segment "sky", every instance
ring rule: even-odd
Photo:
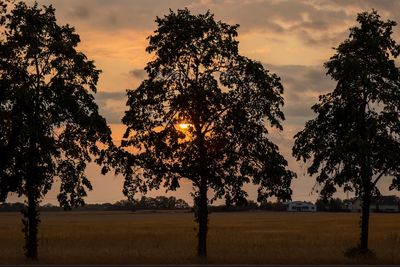
[[[316,180],[306,174],[307,164],[295,161],[291,154],[294,134],[303,128],[305,122],[314,117],[311,106],[318,101],[318,96],[334,89],[335,83],[326,76],[323,64],[335,53],[333,49],[348,37],[348,29],[356,24],[357,13],[374,9],[384,18],[400,22],[400,1],[394,0],[295,0],[195,0],[191,1],[179,0],[68,0],[39,0],[40,5],[53,5],[56,9],[56,15],[59,24],[69,24],[75,27],[81,38],[80,50],[86,54],[88,58],[94,60],[97,67],[102,70],[96,98],[101,114],[105,116],[113,131],[113,138],[118,142],[121,138],[124,128],[120,121],[126,108],[126,100],[125,89],[135,89],[146,76],[143,68],[152,56],[146,53],[147,38],[156,28],[155,18],[167,14],[170,8],[175,11],[187,7],[194,14],[204,13],[208,10],[215,14],[215,19],[231,24],[240,24],[238,39],[240,53],[254,60],[262,62],[266,68],[280,76],[285,90],[284,94],[285,104],[283,108],[286,118],[283,132],[271,134],[271,139],[277,143],[282,153],[289,163],[289,168],[297,173],[298,178],[292,181],[293,199],[313,201],[318,197],[318,193],[312,190]],[[86,203],[114,202],[125,198],[122,193],[123,177],[110,174],[102,176],[98,167],[90,164],[87,173],[94,187],[86,199]],[[182,186],[177,192],[168,192],[167,195],[180,197],[192,203],[189,193],[192,189],[190,183],[183,181]],[[44,199],[44,203],[56,203],[57,185]],[[250,200],[256,198],[255,187],[248,186]],[[382,182],[382,193],[387,193],[389,179]],[[396,27],[393,37],[400,42],[400,27]],[[165,195],[165,189],[149,193],[150,196]]]

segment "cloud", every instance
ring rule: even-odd
[[[140,80],[144,79],[146,76],[146,71],[143,69],[134,69],[130,71],[129,74],[133,77]]]
[[[57,13],[64,21],[73,18],[79,20],[78,23],[83,23],[97,29],[112,31],[116,28],[120,29],[125,28],[136,29],[149,29],[154,28],[154,23],[156,16],[161,16],[169,12],[169,8],[174,9],[181,8],[192,5],[195,1],[183,0],[165,0],[161,1],[155,0],[140,0],[136,1],[126,0],[86,0],[84,1],[78,0],[58,1],[50,0],[41,0],[39,3],[48,5],[51,4],[55,6]]]
[[[259,31],[277,34],[290,34],[295,35],[309,45],[324,45],[325,41],[333,42],[342,37],[344,32],[350,26],[355,24],[356,13],[364,10],[369,11],[374,8],[380,10],[392,19],[400,19],[400,14],[394,10],[400,10],[400,2],[395,0],[336,0],[332,1],[284,0],[248,1],[237,0],[213,1],[205,1],[197,0],[193,1],[169,0],[160,1],[156,0],[115,0],[111,1],[105,0],[72,0],[66,1],[40,0],[40,4],[53,4],[56,8],[57,14],[64,22],[74,19],[75,23],[89,25],[93,29],[113,32],[117,29],[148,30],[154,30],[156,25],[154,21],[157,16],[161,17],[169,12],[169,9],[175,10],[187,7],[194,13],[203,13],[208,10],[215,14],[216,19],[233,24],[241,24],[240,32]]]
[[[311,106],[306,103],[302,105],[292,106],[288,106],[288,105],[283,109],[286,117],[291,119],[295,118],[298,119],[298,117],[309,118],[313,117],[314,113],[311,109]]]
[[[125,92],[98,92],[95,96],[96,103],[98,104],[100,110],[100,114],[104,116],[109,124],[117,124],[121,123],[121,120],[124,114],[126,107],[126,102],[127,98]]]
[[[107,92],[98,92],[95,96],[97,101],[104,101],[109,99],[118,100],[124,99],[126,97],[126,93],[124,92],[109,92],[105,91]]]
[[[284,87],[284,94],[285,104],[282,110],[285,114],[286,120],[285,124],[291,126],[297,126],[295,127],[303,126],[306,121],[313,118],[315,114],[311,109],[312,106],[318,102],[318,96],[326,93],[334,89],[335,84],[325,73],[326,71],[322,65],[307,66],[301,65],[278,65],[264,64],[264,66],[272,72],[277,74],[281,78],[281,82]]]
[[[87,19],[89,18],[91,14],[90,10],[88,6],[74,6],[76,7],[72,7],[70,12],[71,16],[75,17],[79,19]]]
[[[280,77],[285,88],[285,95],[290,99],[297,100],[299,95],[307,93],[325,93],[333,89],[334,83],[326,74],[326,72],[322,64],[320,65],[307,66],[303,65],[276,65],[264,64],[266,68],[275,73]]]

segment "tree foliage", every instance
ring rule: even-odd
[[[297,159],[312,162],[307,171],[311,175],[317,174],[316,179],[322,187],[321,194],[330,197],[340,187],[347,191],[352,191],[363,200],[362,234],[360,245],[363,250],[367,250],[369,206],[372,197],[380,192],[376,184],[384,177],[392,180],[389,189],[400,190],[400,73],[394,59],[400,54],[400,47],[391,36],[393,32],[392,28],[397,24],[393,21],[382,21],[376,11],[359,13],[356,21],[361,25],[351,28],[349,37],[336,48],[336,53],[325,65],[328,75],[337,82],[336,88],[330,93],[320,96],[320,102],[312,107],[317,117],[307,122],[304,129],[295,136],[295,144],[293,148],[293,154]]]
[[[27,197],[28,208],[25,212],[26,256],[36,258],[38,214],[36,207],[45,194],[50,190],[56,178],[61,184],[58,199],[62,207],[68,208],[84,204],[83,198],[92,187],[85,173],[86,163],[91,161],[93,156],[100,156],[102,151],[98,144],[111,144],[110,130],[104,118],[100,116],[92,94],[96,92],[96,86],[100,72],[84,54],[75,49],[81,40],[70,25],[60,26],[56,23],[55,11],[52,6],[39,7],[37,3],[30,6],[21,1],[10,7],[11,11],[4,9],[1,16],[2,32],[0,38],[0,179],[0,201],[4,202],[10,192]]]
[[[324,198],[321,198],[317,199],[315,204],[317,208],[317,211],[321,211],[338,212],[348,211],[344,206],[344,202],[339,198],[329,198],[331,199]]]
[[[278,77],[265,69],[261,64],[238,54],[237,25],[229,25],[215,20],[210,12],[194,16],[185,8],[156,19],[157,29],[148,39],[150,44],[145,51],[154,55],[154,60],[150,61],[145,69],[149,75],[136,90],[128,90],[128,108],[122,122],[128,127],[121,146],[132,151],[135,161],[131,157],[125,160],[134,164],[126,164],[124,193],[132,198],[134,194],[163,186],[169,190],[174,190],[179,187],[182,179],[187,179],[193,184],[197,219],[199,223],[199,256],[205,256],[205,237],[207,230],[207,215],[208,191],[212,201],[224,197],[227,203],[239,203],[245,201],[247,194],[243,189],[244,184],[251,183],[258,185],[258,197],[260,201],[274,195],[286,200],[291,196],[290,183],[294,174],[286,169],[287,162],[280,154],[276,145],[268,139],[269,129],[274,128],[282,130],[281,121],[285,118],[280,108],[283,104],[283,88]]]

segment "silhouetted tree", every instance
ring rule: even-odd
[[[267,138],[268,132],[266,125],[282,130],[281,121],[285,118],[280,108],[283,104],[283,88],[278,77],[264,69],[261,63],[249,59],[238,54],[237,25],[231,26],[220,21],[216,22],[210,12],[194,16],[185,8],[156,19],[159,28],[149,38],[149,45],[145,51],[154,55],[154,60],[148,63],[146,69],[148,76],[136,90],[128,90],[128,109],[122,121],[128,127],[121,145],[133,153],[137,165],[129,167],[125,172],[126,179],[124,193],[131,198],[138,191],[145,192],[150,189],[158,188],[161,184],[169,190],[174,190],[180,186],[180,179],[185,178],[190,180],[195,190],[193,195],[196,208],[195,218],[199,224],[198,235],[198,255],[205,258],[208,217],[208,192],[212,200],[224,197],[228,203],[242,203],[247,195],[242,188],[244,184],[251,182],[259,186],[258,193],[259,201],[273,195],[286,200],[291,196],[290,185],[293,173],[285,169],[287,162],[279,153],[278,147]]]
[[[128,200],[124,200],[114,203],[110,209],[131,210],[165,210],[182,209],[186,209],[190,207],[187,202],[182,199],[177,199],[173,197],[158,196],[154,198],[150,197],[142,196],[140,200],[136,199],[132,201]]]
[[[287,211],[288,205],[285,203],[280,201],[274,202],[267,201],[260,203],[259,209],[260,208],[261,210],[274,211],[278,211],[282,212],[283,211]]]
[[[361,232],[359,248],[360,253],[369,253],[368,243],[369,208],[372,197],[378,192],[377,183],[384,177],[391,176],[393,179],[389,189],[400,189],[400,112],[400,74],[394,60],[399,54],[400,48],[392,38],[392,27],[397,24],[393,21],[382,21],[376,11],[358,14],[357,20],[361,26],[350,28],[350,37],[336,48],[336,53],[325,65],[327,72],[338,84],[333,92],[320,96],[320,102],[312,107],[318,117],[307,122],[304,129],[295,136],[295,144],[293,148],[293,153],[298,159],[309,160],[313,163],[308,169],[310,176],[318,173],[317,182],[323,186],[321,194],[330,197],[336,190],[336,186],[342,187],[346,191],[354,191],[362,200]]]
[[[329,201],[328,199],[320,198],[318,199],[317,200],[315,204],[317,209],[317,211],[329,211]]]
[[[315,204],[317,208],[317,211],[323,211],[338,212],[343,211],[343,201],[339,198],[329,198],[331,199],[323,198],[318,198]]]
[[[39,213],[37,208],[42,198],[51,188],[54,180],[58,178],[61,183],[58,199],[61,205],[67,209],[84,203],[83,198],[92,187],[84,172],[87,162],[91,161],[91,156],[99,156],[102,152],[96,143],[111,144],[110,130],[104,118],[100,116],[91,91],[95,92],[100,71],[96,69],[92,61],[89,61],[83,53],[76,51],[80,39],[71,26],[59,26],[56,22],[55,11],[52,6],[38,7],[37,2],[30,7],[23,2],[11,4],[11,11],[4,9],[1,14],[0,65],[0,201],[4,203],[10,191],[27,198],[27,208],[23,213],[24,230],[26,239],[25,252],[27,258],[37,259]]]

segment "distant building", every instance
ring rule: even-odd
[[[370,205],[370,211],[373,212],[400,212],[400,198],[396,196],[392,195],[393,196],[382,196],[377,199],[373,200],[371,204]],[[343,201],[343,208],[350,211],[355,212],[361,212],[362,208],[362,202],[360,198],[355,198],[357,199],[347,200]]]
[[[296,212],[316,212],[316,205],[313,204],[309,202],[299,201],[292,201],[294,202],[289,202],[287,207],[287,211]]]

